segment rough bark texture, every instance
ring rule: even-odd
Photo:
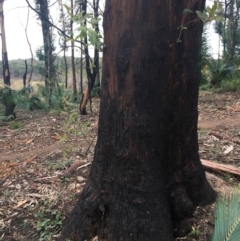
[[[174,1],[144,0],[133,1],[125,0],[107,0],[104,18],[105,47],[103,58],[103,71],[98,139],[95,151],[94,159],[88,181],[64,229],[60,240],[68,239],[79,241],[87,240],[96,235],[100,241],[174,241],[174,229],[177,235],[181,232],[180,227],[187,217],[190,217],[196,205],[211,203],[216,195],[207,182],[198,154],[197,127],[198,112],[197,108],[198,96],[198,58],[202,29],[202,25],[200,21],[190,23],[180,37],[182,43],[176,43],[180,32],[176,29],[181,25],[185,0]],[[191,10],[203,10],[205,0],[196,0]],[[191,14],[184,20],[188,22],[197,18],[195,14]]]
[[[25,71],[23,75],[23,87],[27,86],[26,85],[26,80],[28,69],[27,61],[26,58],[24,62],[25,64]]]

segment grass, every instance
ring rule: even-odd
[[[12,78],[11,81],[11,88],[15,90],[21,90],[19,89],[23,88],[23,80],[19,78]],[[39,81],[37,81],[33,80],[35,81],[31,81],[31,85],[33,88],[40,84],[40,85],[44,85],[44,82],[42,81],[37,80]],[[0,79],[0,87],[3,87],[4,85],[3,83],[3,79]]]

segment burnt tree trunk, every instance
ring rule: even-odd
[[[27,61],[26,58],[24,62],[25,64],[25,71],[23,75],[23,87],[26,87],[26,80],[28,69]]]
[[[0,24],[1,30],[2,48],[2,58],[3,72],[3,76],[4,84],[8,86],[11,86],[10,78],[10,74],[9,67],[8,58],[6,42],[5,27],[4,23],[4,19],[3,6],[4,0],[0,0]]]
[[[198,58],[201,40],[202,28],[202,22],[194,21],[197,17],[195,13],[188,15],[185,20],[190,23],[187,30],[182,32],[181,43],[175,43],[179,35],[178,28],[182,21],[183,11],[186,7],[184,0],[173,1],[145,0],[132,1],[126,0],[107,0],[104,15],[104,35],[105,47],[103,57],[103,70],[98,138],[91,170],[86,185],[63,230],[60,240],[85,241],[96,235],[99,241],[134,241],[138,240],[151,241],[174,241],[174,234],[178,235],[181,231],[178,225],[191,215],[196,206],[213,202],[215,198],[215,193],[207,182],[204,171],[199,158],[198,149],[197,126],[198,112],[197,108],[198,98]],[[197,10],[203,11],[205,0],[196,0],[191,9],[194,13]]]

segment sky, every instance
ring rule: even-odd
[[[13,59],[17,59],[22,58],[20,59],[28,58],[31,56],[28,44],[27,43],[25,33],[25,28],[27,20],[28,9],[27,4],[25,0],[5,0],[4,5],[4,13],[5,29],[7,46],[8,56],[9,60]],[[42,41],[41,26],[37,23],[36,18],[36,14],[31,10],[29,10],[29,20],[27,32],[28,32],[29,40],[32,46],[34,52],[38,47],[42,45]],[[29,1],[33,4],[32,0]]]
[[[5,0],[4,5],[4,10],[5,28],[7,44],[8,56],[9,60],[14,59],[21,59],[30,58],[31,56],[28,44],[27,43],[25,33],[25,28],[27,20],[28,9],[27,4],[25,0]],[[29,20],[28,27],[27,31],[30,42],[32,46],[33,52],[35,56],[36,49],[43,45],[42,38],[41,27],[36,19],[36,13],[29,9]],[[216,56],[218,49],[218,36],[214,32],[211,26],[208,26],[209,32],[209,42],[212,49],[212,53]],[[55,24],[57,23],[58,14],[53,14],[52,16]],[[30,4],[34,7],[34,0],[29,0]],[[56,9],[59,4],[55,4],[53,12],[56,12]],[[51,3],[56,2],[56,0],[51,0]]]

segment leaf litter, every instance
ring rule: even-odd
[[[93,99],[93,112],[69,123],[70,112],[58,114],[33,111],[29,112],[18,111],[17,119],[21,124],[19,129],[12,130],[8,125],[0,123],[0,143],[1,147],[0,154],[0,240],[11,241],[26,240],[37,241],[43,236],[45,240],[56,241],[61,229],[61,222],[66,218],[76,202],[79,194],[83,188],[91,166],[96,140],[98,120],[99,100]],[[204,92],[199,95],[199,124],[198,128],[199,138],[199,152],[201,158],[219,163],[240,166],[240,121],[240,93],[218,94]],[[200,240],[209,241],[214,225],[214,219],[213,214],[214,204],[204,207],[198,207],[193,216],[192,223],[192,230],[188,236],[175,240],[185,240],[189,241]],[[240,178],[221,172],[217,174],[207,173],[207,177],[212,186],[218,191],[223,193],[232,190],[233,186],[238,184]],[[51,230],[51,226],[56,227],[57,233]]]

